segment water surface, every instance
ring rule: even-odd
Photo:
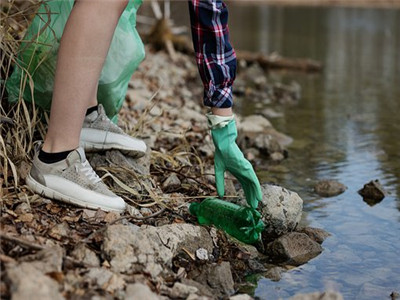
[[[392,291],[400,291],[400,259],[399,255],[400,209],[400,10],[381,9],[280,7],[261,5],[240,5],[230,3],[230,25],[232,40],[236,48],[270,53],[275,52],[291,57],[307,57],[319,60],[326,66],[324,72],[319,75],[284,73],[272,73],[270,77],[285,82],[296,80],[302,87],[302,98],[298,105],[273,107],[284,112],[283,118],[271,120],[275,127],[294,138],[295,142],[289,148],[289,157],[277,171],[271,170],[259,174],[262,181],[276,183],[298,192],[304,201],[303,223],[322,228],[333,234],[323,244],[324,252],[307,264],[285,273],[279,282],[263,279],[259,280],[255,295],[265,299],[287,298],[295,294],[331,289],[341,292],[345,299],[387,299]],[[391,194],[373,207],[364,202],[357,192],[365,183],[377,178]],[[349,188],[342,195],[331,198],[322,198],[311,192],[315,181],[326,178],[335,179],[345,184]],[[256,106],[245,105],[244,114],[257,113]]]

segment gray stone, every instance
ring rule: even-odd
[[[318,243],[310,239],[307,235],[303,233],[291,232],[280,237],[275,240],[267,245],[267,253],[276,259],[283,261],[289,264],[295,265],[299,265],[303,264],[307,262],[321,253],[323,249]]]
[[[191,294],[195,294],[199,291],[198,290],[196,287],[188,285],[183,284],[179,282],[175,282],[174,286],[172,288],[169,296],[174,299],[177,298],[186,298]]]
[[[234,292],[234,283],[229,262],[224,261],[219,264],[215,263],[201,266],[198,270],[195,270],[189,273],[188,276],[195,279],[202,284],[209,286],[212,289],[215,296],[231,296]]]
[[[266,226],[266,228],[262,234],[264,242],[268,242],[274,238],[281,235],[294,230],[296,228],[300,221],[302,213],[303,201],[298,194],[279,186],[265,184],[261,186],[263,198],[259,203],[259,211],[261,212],[263,221]],[[245,199],[242,191],[242,204],[245,204]]]
[[[199,296],[196,294],[191,294],[185,299],[188,300],[211,300],[215,298],[204,296]]]
[[[257,249],[257,248],[252,245],[246,244],[229,235],[226,235],[226,238],[227,236],[229,242],[233,243],[241,252],[248,254],[249,259],[254,259],[259,257],[260,255],[260,254]]]
[[[339,182],[334,180],[320,180],[314,187],[314,191],[319,195],[323,197],[331,197],[336,196],[344,192],[347,188],[346,186]]]
[[[262,219],[266,227],[262,234],[263,242],[266,244],[277,237],[289,232],[294,231],[301,220],[303,201],[297,193],[288,190],[282,187],[268,184],[264,184],[260,187],[263,195],[262,199],[259,203],[258,209],[262,215]],[[239,199],[238,204],[245,206],[247,205],[243,190],[239,190]]]
[[[59,287],[56,281],[45,275],[38,269],[36,268],[35,264],[24,262],[18,265],[9,266],[7,269],[7,274],[12,286],[10,290],[13,300],[23,300],[27,299],[38,300],[54,300],[65,299],[59,291]]]
[[[331,234],[322,229],[310,227],[305,227],[298,231],[299,232],[307,234],[312,240],[320,244],[322,244],[325,239],[330,236],[331,236]]]
[[[380,180],[373,180],[366,184],[365,184],[363,188],[358,191],[358,192],[363,198],[365,202],[371,206],[372,206],[378,203],[383,200],[387,193],[382,186],[379,181]]]
[[[128,300],[137,300],[141,299],[152,300],[159,300],[160,298],[158,295],[151,291],[151,290],[146,284],[140,283],[135,283],[133,284],[129,284],[126,289],[125,299]]]
[[[284,160],[285,158],[284,154],[280,152],[273,152],[275,153],[271,153],[270,156],[269,156],[272,161],[276,162],[280,162]]]
[[[56,245],[40,251],[33,255],[24,257],[23,260],[33,266],[37,270],[44,274],[54,272],[61,272],[62,270],[63,257],[64,251],[61,247]]]
[[[120,275],[114,273],[104,268],[90,268],[88,273],[87,273],[85,277],[87,281],[88,281],[111,293],[115,291],[116,290],[121,290],[125,286],[125,282]]]
[[[208,260],[208,252],[207,250],[203,248],[200,248],[196,250],[196,257],[200,260]]]
[[[146,207],[142,207],[140,210],[141,215],[145,216],[149,216],[149,215],[153,214],[152,210]]]
[[[79,243],[74,249],[71,254],[71,256],[85,264],[91,266],[96,267],[100,266],[100,261],[98,257],[95,252],[89,249],[84,243]]]
[[[231,300],[251,300],[255,299],[253,298],[247,294],[237,294],[239,295],[232,296],[228,299]]]
[[[147,272],[155,277],[161,273],[166,267],[172,267],[172,258],[180,252],[182,248],[193,253],[200,247],[205,248],[208,252],[212,252],[213,248],[213,242],[208,232],[204,227],[196,226],[189,224],[172,224],[159,227],[148,226],[144,226],[137,230],[125,225],[113,225],[108,227],[104,234],[104,241],[102,247],[105,258],[109,260],[113,271],[126,272],[134,267],[136,271],[142,271]]]
[[[193,279],[183,278],[182,277],[181,281],[183,284],[191,286],[196,287],[198,290],[197,294],[203,296],[208,297],[208,299],[213,298],[215,298],[215,296],[213,292],[208,285],[201,284],[200,282],[192,280]]]
[[[399,293],[395,291],[393,291],[390,295],[391,299],[394,300],[399,299],[400,297],[400,293]]]
[[[278,112],[273,109],[269,108],[265,108],[261,113],[263,113],[261,114],[267,118],[279,118],[284,116],[284,114],[280,112]]]
[[[327,292],[318,292],[306,294],[298,294],[290,298],[290,300],[343,300],[343,298],[341,294],[337,292],[329,291]]]
[[[269,121],[265,117],[258,115],[253,115],[245,118],[237,125],[239,130],[238,143],[243,149],[247,149],[254,148],[260,151],[258,152],[265,156],[270,156],[274,154],[273,158],[276,160],[281,160],[287,156],[285,147],[293,142],[292,138],[274,129]],[[279,157],[273,153],[280,153]]]
[[[259,134],[255,136],[251,134],[247,134],[246,136],[248,140],[249,146],[254,147],[260,151],[260,154],[262,154],[266,156],[271,156],[271,154],[276,153],[283,153],[284,149],[279,143],[272,135],[266,134],[262,133],[264,134]]]
[[[226,178],[225,181],[225,196],[236,196],[237,194],[237,193],[234,182],[232,179]]]
[[[279,281],[281,279],[281,275],[284,270],[285,272],[285,269],[281,267],[277,266],[270,269],[265,273],[264,272],[264,277],[268,278],[273,281]]]
[[[14,212],[19,215],[24,214],[31,212],[31,208],[29,204],[26,202],[24,202],[20,204],[15,208]]]
[[[163,182],[162,187],[163,191],[175,191],[180,188],[182,183],[181,182],[177,175],[173,173],[174,174],[169,175],[167,179]]]
[[[245,117],[242,121],[237,123],[238,130],[242,131],[245,133],[250,132],[262,133],[264,130],[272,127],[272,124],[264,117],[260,115],[252,115]]]
[[[198,123],[197,125],[206,127],[207,125],[207,119],[205,115],[194,110],[186,107],[182,107],[180,110],[181,114],[180,113],[180,117],[184,120],[194,121]]]
[[[118,177],[119,180],[131,188],[130,192],[134,193],[135,196],[140,197],[140,193],[148,193],[144,186],[153,187],[153,183],[150,177],[150,155],[151,149],[148,147],[146,155],[140,158],[133,158],[124,154],[117,150],[106,151],[105,155],[95,154],[88,156],[89,161],[93,168],[108,167],[114,167],[121,168],[122,165],[128,170],[123,172],[119,172]],[[119,185],[115,183],[114,186],[117,189],[122,189]]]

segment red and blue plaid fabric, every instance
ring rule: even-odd
[[[196,59],[201,78],[204,85],[204,102],[205,106],[223,108],[232,107],[233,103],[232,94],[232,87],[236,74],[236,66],[237,64],[235,52],[229,41],[228,16],[228,11],[226,5],[220,0],[191,0],[189,3],[192,36]]]

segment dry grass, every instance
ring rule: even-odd
[[[18,65],[17,57],[22,42],[27,43],[23,39],[25,33],[28,26],[39,6],[39,2],[35,0],[27,1],[16,1],[2,2],[1,16],[2,24],[0,28],[1,42],[1,75],[2,79],[0,117],[0,158],[1,162],[0,169],[1,193],[3,197],[10,194],[19,193],[24,186],[20,186],[21,174],[18,170],[30,160],[33,150],[35,140],[43,137],[45,126],[41,120],[46,116],[37,109],[34,103],[30,104],[23,101],[22,93],[27,88],[33,91],[33,83],[28,85],[30,75],[25,68],[21,79],[19,100],[14,104],[8,103],[6,91],[4,83],[11,74],[15,65]]]

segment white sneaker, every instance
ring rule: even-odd
[[[109,119],[105,113],[104,107],[100,104],[98,106],[98,110],[91,113],[85,117],[80,137],[80,146],[84,148],[84,150],[88,152],[115,149],[119,150],[125,154],[135,157],[139,157],[144,156],[147,148],[145,143],[141,140],[128,135],[120,128]]]
[[[95,209],[99,208],[106,211],[116,211],[121,212],[125,211],[126,204],[122,198],[111,192],[94,171],[85,156],[83,148],[78,148],[70,153],[67,158],[59,162],[47,164],[39,160],[38,155],[39,150],[35,156],[31,170],[26,180],[28,186],[37,193],[47,197],[87,208]]]

